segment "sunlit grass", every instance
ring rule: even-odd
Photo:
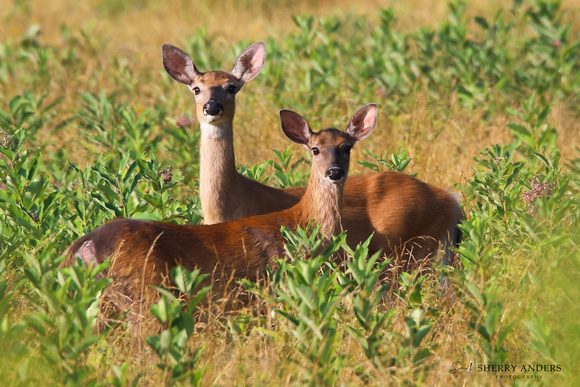
[[[180,223],[199,223],[202,215],[197,196],[199,139],[196,121],[182,130],[175,125],[181,115],[195,116],[192,93],[166,75],[161,63],[161,44],[170,43],[186,49],[201,70],[230,69],[241,50],[254,41],[266,40],[267,62],[262,73],[238,94],[234,132],[237,164],[250,166],[277,159],[271,149],[282,151],[289,146],[280,129],[278,109],[296,109],[317,129],[344,124],[361,103],[378,102],[380,114],[374,136],[354,149],[351,173],[369,173],[357,160],[384,165],[363,150],[385,157],[405,151],[412,161],[404,171],[430,183],[456,191],[460,195],[468,222],[461,252],[462,266],[452,276],[458,301],[451,309],[439,303],[437,274],[422,281],[419,301],[411,288],[401,291],[401,301],[390,295],[373,310],[372,318],[391,317],[382,329],[375,363],[346,327],[361,328],[354,312],[356,291],[340,298],[341,306],[332,316],[339,330],[331,373],[324,376],[309,357],[297,352],[301,339],[295,335],[296,325],[272,310],[291,307],[286,303],[263,299],[254,307],[232,312],[203,306],[188,346],[204,348],[194,367],[201,372],[203,385],[287,385],[334,381],[338,384],[501,385],[494,373],[449,374],[453,362],[481,364],[561,364],[562,372],[545,374],[529,383],[577,384],[579,235],[577,208],[580,185],[579,56],[580,2],[563,0],[554,20],[539,6],[558,2],[527,1],[513,14],[507,2],[468,2],[462,14],[443,1],[279,1],[174,2],[93,0],[84,2],[7,1],[0,9],[0,201],[0,340],[1,345],[0,384],[111,384],[116,385],[173,383],[170,373],[157,367],[159,357],[141,340],[136,347],[124,316],[87,348],[81,347],[90,335],[85,324],[72,322],[68,310],[81,311],[96,298],[99,285],[77,273],[61,273],[54,262],[77,236],[117,216],[147,216]],[[417,325],[430,331],[415,349],[431,351],[424,364],[414,365],[404,341],[409,332],[408,319],[417,310],[425,312]],[[551,196],[537,199],[535,214],[522,198],[535,175],[558,188]],[[474,18],[479,15],[491,24],[496,16],[505,26],[513,22],[515,27],[494,41]],[[428,31],[440,45],[430,58],[420,50]],[[492,156],[479,153],[496,144],[512,150]],[[171,165],[174,181],[166,185],[158,174]],[[287,172],[299,181],[308,164],[302,163]],[[533,10],[545,18],[536,24],[524,13]],[[50,354],[55,347],[70,350],[63,359]],[[294,161],[304,156],[302,148],[293,145]],[[569,27],[568,41],[553,38]],[[479,56],[467,57],[471,43]],[[395,21],[386,23],[389,6]],[[388,72],[401,60],[400,72]],[[545,23],[548,32],[531,28]],[[270,176],[274,167],[267,167],[262,177]],[[495,58],[498,66],[485,68]],[[81,339],[68,339],[67,332]]]

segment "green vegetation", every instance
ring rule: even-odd
[[[164,327],[133,342],[124,315],[106,323],[98,315],[103,293],[110,281],[97,276],[107,265],[86,270],[79,266],[58,269],[65,250],[77,237],[118,216],[191,224],[201,223],[203,216],[197,196],[199,133],[191,116],[191,96],[163,73],[158,44],[151,44],[154,55],[137,51],[144,46],[110,38],[103,31],[142,11],[141,29],[156,23],[153,1],[133,1],[121,6],[103,0],[88,2],[102,20],[96,25],[72,19],[44,38],[31,5],[17,0],[0,10],[0,208],[0,383],[7,385],[132,385],[141,384],[229,385],[496,384],[578,384],[580,344],[580,248],[580,132],[579,127],[580,42],[577,7],[550,0],[514,1],[509,8],[471,16],[471,5],[458,1],[449,2],[445,21],[415,28],[403,27],[394,9],[378,9],[366,15],[333,10],[322,17],[296,13],[277,33],[275,22],[265,39],[268,57],[262,74],[239,93],[235,129],[237,157],[243,174],[278,187],[306,184],[308,167],[302,151],[283,142],[276,111],[288,107],[306,116],[316,129],[344,124],[357,106],[377,101],[382,113],[372,139],[353,152],[353,173],[394,169],[460,192],[466,216],[457,268],[436,267],[431,275],[402,274],[394,287],[381,284],[380,275],[387,262],[378,256],[370,256],[364,244],[350,253],[343,268],[331,256],[345,244],[342,234],[323,252],[318,241],[299,229],[295,234],[284,230],[288,260],[280,262],[267,289],[245,281],[242,286],[254,297],[251,306],[228,312],[204,302],[199,272],[173,271],[174,283],[187,296],[180,299],[160,288],[160,300],[150,308],[150,322]],[[210,28],[197,28],[173,43],[190,53],[200,71],[231,67],[238,53],[256,38],[245,33],[229,41]],[[451,307],[438,298],[440,275],[449,275],[456,298]],[[483,372],[478,365],[518,365],[515,372]],[[265,19],[275,11],[264,1],[255,12]],[[542,372],[521,372],[521,366],[543,365]],[[322,0],[312,12],[331,8]],[[17,22],[32,19],[25,31]],[[524,379],[498,379],[521,374]]]

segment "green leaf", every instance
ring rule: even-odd
[[[493,307],[488,308],[487,314],[485,320],[485,325],[486,329],[490,336],[494,335],[496,331],[499,320],[500,308],[496,305],[491,306]]]
[[[480,16],[476,16],[474,19],[476,23],[482,27],[482,28],[487,30],[489,27],[489,26],[485,18]]]
[[[413,346],[414,348],[418,348],[421,343],[426,335],[428,334],[432,326],[433,325],[425,325],[420,328],[419,329],[414,336],[413,341]]]
[[[465,283],[465,286],[469,292],[477,301],[480,305],[484,305],[485,300],[484,297],[477,286],[471,283]]]
[[[518,134],[526,137],[530,137],[532,136],[529,130],[527,129],[523,126],[518,124],[512,123],[508,123],[507,127],[508,126],[515,134]]]

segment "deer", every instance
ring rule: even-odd
[[[174,80],[187,86],[194,94],[197,118],[201,129],[200,152],[200,176],[199,185],[201,206],[206,224],[220,223],[255,215],[279,211],[295,205],[307,191],[307,187],[294,187],[279,189],[259,183],[240,174],[236,169],[233,140],[233,121],[235,113],[235,97],[245,83],[255,78],[261,71],[266,59],[265,43],[259,42],[248,46],[238,57],[232,71],[214,71],[200,72],[189,55],[177,47],[167,44],[162,45],[162,59],[165,70]],[[454,261],[454,248],[459,242],[462,234],[458,226],[463,217],[458,197],[455,193],[433,186],[400,172],[384,171],[350,176],[345,186],[342,224],[347,233],[347,243],[352,247],[372,236],[369,251],[373,253],[381,250],[385,256],[397,258],[396,265],[402,270],[409,271],[426,265],[431,258],[435,257],[440,249],[444,251],[441,261],[443,265],[451,265]]]
[[[313,221],[320,226],[320,235],[324,241],[341,232],[341,214],[343,191],[349,168],[350,152],[355,143],[367,137],[375,128],[378,108],[376,104],[368,104],[359,109],[352,117],[344,132],[333,127],[313,133],[308,123],[301,115],[290,110],[280,110],[280,121],[284,132],[289,139],[306,147],[312,155],[310,179],[305,192],[300,201],[288,209],[217,224],[205,225],[182,225],[166,222],[118,218],[111,221],[77,239],[69,248],[61,267],[65,267],[80,259],[88,268],[109,260],[109,266],[101,274],[114,280],[115,308],[131,310],[130,320],[135,324],[140,320],[138,308],[142,307],[152,287],[164,285],[173,267],[182,266],[189,270],[200,269],[201,273],[210,274],[213,294],[224,294],[232,280],[244,278],[257,282],[264,276],[267,266],[275,268],[277,259],[284,259],[284,240],[280,230],[283,225],[293,230],[299,227],[306,229]]]

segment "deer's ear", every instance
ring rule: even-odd
[[[180,49],[174,46],[165,43],[162,47],[162,56],[164,68],[171,77],[176,81],[185,84],[189,86],[193,83],[195,78],[199,73],[189,55]]]
[[[309,140],[312,132],[306,120],[299,114],[291,110],[281,110],[280,113],[281,126],[285,134],[290,140],[294,142],[308,147]]]
[[[352,137],[358,141],[362,140],[370,135],[374,128],[376,124],[377,117],[378,111],[378,106],[373,103],[364,106],[360,109],[352,116],[348,126],[345,130],[345,132],[352,136]]]
[[[247,82],[255,78],[261,71],[264,65],[266,57],[265,42],[257,42],[245,49],[239,56],[231,73],[239,79],[243,83]]]

